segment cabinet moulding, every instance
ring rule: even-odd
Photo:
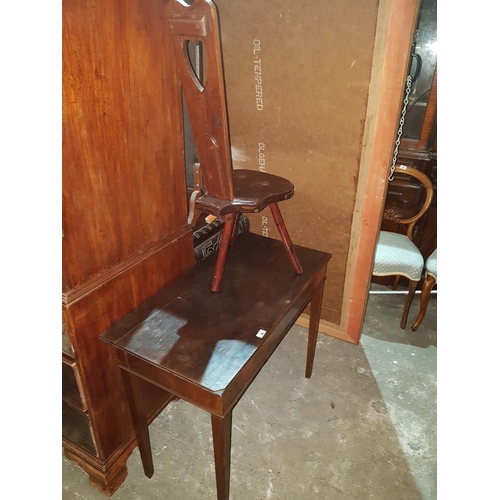
[[[142,261],[184,236],[192,230],[191,226],[185,225],[181,230],[174,234],[161,239],[145,247],[138,252],[125,259],[113,267],[108,269],[97,275],[93,276],[83,283],[72,289],[62,294],[62,305],[68,307],[102,285],[121,274]]]

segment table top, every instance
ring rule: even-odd
[[[137,358],[210,392],[222,394],[234,380],[245,365],[263,363],[296,320],[323,279],[331,254],[293,245],[304,270],[303,275],[296,275],[288,258],[282,242],[250,233],[245,233],[238,236],[229,251],[220,291],[215,293],[210,290],[216,255],[210,256],[100,335],[101,339]]]

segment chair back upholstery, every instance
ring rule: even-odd
[[[190,119],[206,192],[210,196],[218,199],[231,201],[234,199],[231,156],[221,46],[217,8],[211,0],[194,0],[189,4],[182,0],[170,0],[167,5],[167,13],[171,37],[173,41],[175,62],[180,78]],[[204,60],[203,76],[196,74],[190,59],[188,47],[189,43],[202,44]]]
[[[394,209],[385,210],[383,215],[384,219],[393,220],[399,224],[408,225],[407,231],[406,235],[412,240],[413,230],[416,223],[425,213],[429,208],[433,198],[434,191],[432,183],[428,177],[421,171],[413,167],[402,165],[397,165],[394,171],[404,174],[409,175],[419,180],[425,188],[425,196],[423,204],[417,214],[408,219],[404,219],[401,214],[397,213]]]

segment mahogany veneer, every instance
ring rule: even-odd
[[[184,168],[181,89],[173,64],[172,48],[165,34],[167,23],[164,0],[96,0],[63,0],[62,10],[63,142],[63,238],[62,242],[64,355],[63,360],[63,442],[65,454],[89,473],[91,484],[108,495],[112,494],[126,477],[126,460],[136,444],[115,351],[98,340],[98,335],[194,265],[191,228],[187,224],[186,188]],[[150,419],[163,409],[170,397],[158,388],[146,387],[145,404]]]
[[[209,257],[103,333],[100,337],[116,349],[126,388],[145,473],[150,478],[154,471],[149,439],[147,413],[144,404],[144,380],[210,412],[212,421],[218,500],[229,500],[229,482],[232,410],[263,366],[307,305],[311,301],[311,315],[307,353],[306,377],[311,377],[315,351],[326,270],[331,254],[297,246],[296,251],[303,268],[303,275],[297,275],[289,264],[284,246],[279,241],[246,232],[237,239],[228,256],[226,264],[228,272],[218,294],[210,293],[210,279],[216,265],[216,255]]]

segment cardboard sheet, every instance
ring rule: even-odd
[[[323,302],[322,319],[335,324],[340,324],[347,262],[363,137],[376,27],[378,0],[359,0],[355,2],[344,0],[253,0],[249,2],[230,0],[216,0],[220,16],[229,118],[234,168],[258,169],[287,178],[295,184],[295,197],[279,205],[294,243],[332,253]],[[258,214],[250,215],[251,231],[279,239],[270,211],[266,210]]]

